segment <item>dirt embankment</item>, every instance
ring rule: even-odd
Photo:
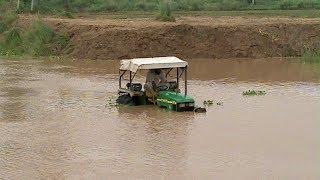
[[[143,57],[166,56],[172,55],[184,58],[251,58],[293,56],[300,56],[306,48],[313,49],[320,48],[320,23],[319,19],[287,18],[253,18],[231,17],[210,18],[208,17],[184,17],[173,23],[166,23],[158,22],[148,19],[114,20],[100,17],[95,19],[64,19],[52,18],[46,17],[44,21],[59,31],[66,31],[71,38],[69,44],[61,53],[70,55],[75,58],[102,59],[118,59],[138,57]],[[33,17],[22,17],[21,20],[29,20]]]

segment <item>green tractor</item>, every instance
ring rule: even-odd
[[[169,110],[178,111],[195,111],[195,102],[193,98],[187,95],[187,71],[188,63],[176,57],[158,57],[154,58],[142,58],[126,60],[121,60],[121,65],[119,69],[119,91],[118,89],[119,96],[116,102],[120,104],[141,105],[152,104],[161,107],[165,108]],[[148,96],[146,90],[141,87],[143,86],[139,83],[133,83],[134,78],[138,70],[155,70],[159,69],[165,72],[166,83],[161,84],[158,88],[156,95],[152,96],[153,97]],[[182,75],[184,75],[184,94],[180,93],[179,83]],[[175,75],[174,81],[168,81],[168,76],[170,73]],[[127,83],[125,88],[122,87],[122,82],[125,78],[126,75],[128,83]]]
[[[193,111],[195,108],[195,103],[193,98],[189,96],[182,95],[181,93],[170,91],[161,91],[160,90],[159,95],[156,100],[156,104],[160,107],[164,107],[168,109],[168,110],[181,111]]]

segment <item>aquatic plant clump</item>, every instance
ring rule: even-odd
[[[223,102],[217,101],[219,102],[215,102],[212,100],[205,100],[204,102],[203,100],[203,105],[207,106],[211,106],[215,104],[218,106],[222,106],[223,104]]]
[[[107,107],[110,109],[115,107],[119,107],[120,104],[116,102],[116,101],[113,96],[112,99],[110,96],[107,100],[106,108]]]
[[[244,96],[259,96],[266,95],[266,91],[261,91],[251,90],[247,90],[249,91],[245,91],[241,94]]]
[[[208,106],[213,105],[213,101],[211,100],[205,100],[204,102],[203,100],[203,104]]]

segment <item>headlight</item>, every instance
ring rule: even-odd
[[[179,103],[179,107],[185,107],[185,104],[181,103],[180,105]]]

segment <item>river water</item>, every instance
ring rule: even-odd
[[[128,107],[116,107],[107,103],[115,99],[118,86],[118,74],[119,61],[32,60],[0,60],[0,179],[173,179],[315,179],[319,178],[319,137],[320,79],[319,66],[308,64],[302,64],[294,60],[273,59],[251,60],[198,60],[189,60],[189,95],[194,97],[198,105],[203,106],[202,102],[209,99],[224,103],[219,106],[215,104],[207,108],[207,114],[181,113],[171,112],[152,106]],[[251,89],[267,91],[265,96],[243,97],[242,92]],[[141,73],[136,79],[144,81]]]

